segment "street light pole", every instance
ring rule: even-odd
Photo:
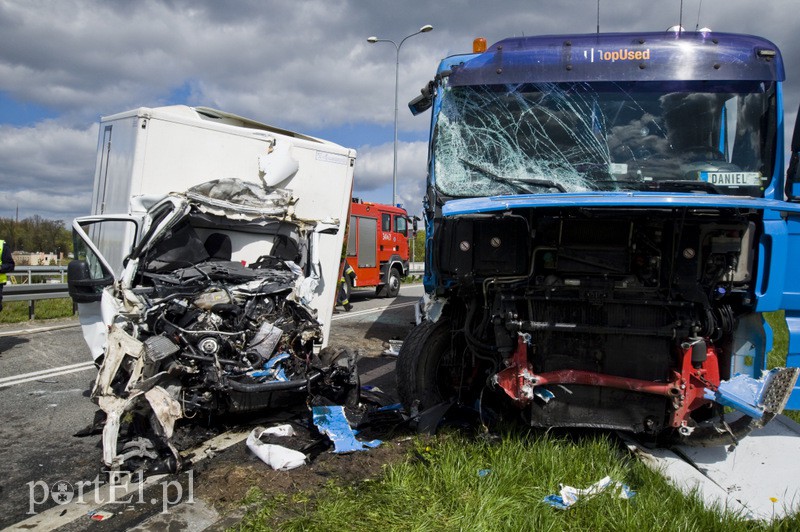
[[[419,34],[429,32],[433,29],[432,25],[426,25],[421,27],[418,31],[407,36],[402,39],[399,44],[389,39],[380,39],[374,36],[369,37],[367,40],[369,43],[386,42],[390,43],[396,47],[396,71],[395,86],[394,109],[394,116],[393,167],[392,190],[392,205],[397,206],[397,195],[396,191],[397,185],[397,156],[398,134],[398,102],[399,80],[399,65],[400,49],[403,43],[409,38]]]

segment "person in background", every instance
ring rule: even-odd
[[[3,288],[7,281],[7,273],[12,272],[16,266],[12,256],[10,246],[7,246],[4,240],[0,240],[0,262],[1,260],[0,269],[0,310],[1,312],[3,307],[2,302]]]
[[[352,304],[349,302],[350,288],[352,286],[356,276],[355,272],[346,260],[345,261],[342,270],[342,275],[339,281],[337,304],[342,305],[348,313],[352,308]]]

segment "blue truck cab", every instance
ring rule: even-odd
[[[732,441],[768,421],[785,407],[800,408],[800,392],[795,388],[800,357],[800,277],[794,272],[800,256],[800,181],[796,143],[788,174],[784,174],[783,65],[779,49],[765,38],[726,33],[670,31],[665,32],[511,37],[484,49],[443,59],[433,79],[409,105],[415,115],[432,108],[425,208],[426,231],[425,296],[419,305],[419,322],[404,343],[397,365],[398,391],[406,407],[424,409],[448,401],[500,415],[519,414],[532,426],[599,427],[707,445]],[[784,309],[789,332],[788,367],[765,372],[773,335],[762,313]],[[740,413],[730,420],[724,407],[732,407]]]

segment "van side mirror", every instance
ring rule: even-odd
[[[99,302],[102,296],[102,292],[104,288],[111,285],[114,281],[113,276],[109,275],[99,278],[92,278],[91,272],[87,261],[83,260],[73,260],[68,265],[67,271],[68,281],[68,293],[75,303],[88,303]]]

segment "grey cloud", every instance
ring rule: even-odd
[[[429,23],[435,31],[409,39],[403,46],[400,59],[399,120],[401,138],[424,138],[428,117],[411,117],[405,105],[433,75],[439,58],[470,51],[473,37],[485,36],[490,44],[507,36],[562,33],[592,33],[596,28],[595,0],[508,0],[483,4],[462,0],[435,2],[383,0],[223,1],[209,0],[131,1],[69,0],[5,0],[0,3],[0,90],[17,100],[53,109],[55,119],[29,128],[0,128],[0,195],[7,200],[0,207],[0,215],[8,216],[8,195],[19,198],[20,191],[83,198],[92,187],[97,117],[141,106],[163,106],[177,90],[189,105],[208,105],[287,128],[320,132],[349,124],[390,125],[393,119],[395,49],[388,43],[367,44],[368,35],[398,40]],[[788,70],[785,98],[788,125],[800,102],[800,76],[794,70],[800,63],[800,36],[792,22],[796,1],[772,0],[768,4],[743,0],[704,0],[699,24],[716,30],[760,34],[774,41],[782,49]],[[659,31],[679,22],[678,2],[646,2],[639,0],[601,0],[600,26],[603,31]],[[391,181],[391,138],[371,140],[375,147],[361,150],[357,176],[369,192]],[[419,202],[425,169],[424,142],[408,156],[403,142],[399,165],[408,167],[414,178],[398,183],[404,202]],[[684,0],[683,25],[689,30],[695,28],[700,0]],[[51,201],[38,201],[38,207],[57,204],[55,196]]]

